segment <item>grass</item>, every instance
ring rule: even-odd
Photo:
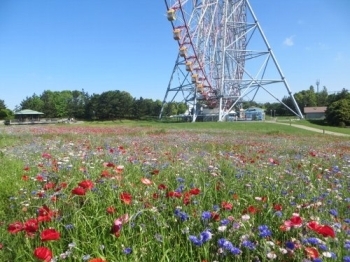
[[[157,123],[124,121],[115,123],[47,126],[5,127],[0,130],[3,135],[0,177],[0,261],[153,261],[271,261],[348,261],[350,254],[349,170],[350,146],[348,139],[344,138],[318,135],[308,131],[291,127],[266,123]]]

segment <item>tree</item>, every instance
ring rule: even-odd
[[[6,109],[7,108],[4,101],[5,100],[1,100],[0,98],[0,109]]]
[[[100,95],[98,94],[92,94],[94,95],[90,96],[85,105],[85,118],[91,120],[95,120],[99,119],[98,110],[99,106],[98,105],[100,97]]]
[[[325,113],[326,121],[330,124],[336,126],[343,126],[350,125],[350,98],[345,98],[334,102],[328,106],[326,111]]]
[[[44,101],[40,100],[42,99],[34,93],[31,97],[25,97],[27,98],[21,101],[20,106],[21,110],[25,109],[29,109],[37,111],[42,112],[44,105]]]
[[[324,86],[322,91],[318,93],[317,94],[317,106],[327,106],[328,94],[327,88]]]
[[[45,90],[40,96],[40,98],[43,102],[44,104],[42,110],[42,111],[47,118],[52,118],[56,117],[56,110],[54,98],[54,94],[53,92],[49,90]]]
[[[333,94],[328,96],[328,101],[327,101],[329,105],[336,101],[343,99],[350,98],[350,94],[347,89],[343,88],[341,92]]]
[[[5,108],[1,108],[0,111],[0,119],[6,119],[13,118],[13,112],[10,110]]]
[[[71,97],[68,101],[68,116],[80,119],[83,119],[85,116],[85,107],[89,99],[89,98],[88,94],[84,92],[84,88],[82,91],[75,90],[71,92]]]

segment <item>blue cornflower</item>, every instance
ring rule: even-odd
[[[350,219],[348,218],[347,218],[343,220],[344,222],[350,224]]]
[[[317,245],[319,242],[319,240],[317,238],[311,237],[306,239],[309,244],[313,245]]]
[[[230,223],[231,222],[227,219],[224,219],[220,221],[220,225],[226,225]]]
[[[269,226],[263,225],[262,225],[258,227],[259,231],[259,236],[261,237],[265,237],[263,238],[271,236],[272,234],[268,227]]]
[[[65,227],[68,231],[69,230],[74,228],[74,225],[72,224],[69,224],[65,225]]]
[[[92,257],[88,254],[86,255],[85,255],[82,257],[83,261],[86,261],[90,259]]]
[[[331,215],[337,217],[338,215],[338,211],[335,209],[330,209],[329,212]]]
[[[254,250],[256,247],[256,245],[252,242],[249,240],[245,240],[242,242],[242,246],[243,246],[251,250]]]
[[[202,220],[209,220],[211,217],[211,212],[209,211],[203,211],[201,216]]]
[[[295,246],[296,245],[292,242],[289,241],[285,243],[286,248],[291,249],[289,250],[294,250]]]
[[[322,259],[320,258],[315,258],[314,257],[313,262],[322,262]]]
[[[182,183],[186,182],[185,181],[185,179],[180,177],[176,178],[177,182]]]
[[[329,250],[327,246],[323,244],[320,244],[319,247],[320,250],[325,251]]]
[[[344,246],[344,247],[346,250],[350,250],[350,240],[346,240]]]
[[[278,217],[282,217],[283,213],[281,211],[277,211],[273,214]]]
[[[221,208],[217,205],[214,205],[213,208],[214,211],[219,211],[220,209]]]
[[[189,219],[189,216],[184,212],[179,209],[175,209],[175,212],[174,212],[177,217],[180,218],[181,221],[185,221]]]
[[[350,256],[346,256],[344,257],[343,258],[343,262],[350,262]]]
[[[174,190],[177,192],[182,193],[184,191],[185,187],[184,185],[180,185],[177,189]]]
[[[219,247],[223,248],[224,250],[228,251],[233,254],[236,255],[238,255],[242,253],[242,251],[238,248],[234,246],[233,245],[231,242],[223,238],[222,238],[218,240],[218,243]]]
[[[200,246],[202,245],[208,241],[212,238],[212,234],[209,230],[205,230],[198,237],[191,235],[190,234],[189,239],[194,245],[198,246]]]
[[[128,255],[129,254],[133,253],[132,252],[132,248],[127,247],[129,248],[124,248],[123,253]]]

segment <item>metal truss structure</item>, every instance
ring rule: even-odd
[[[218,115],[217,121],[223,121],[228,113],[239,106],[241,102],[255,100],[260,90],[265,91],[277,100],[282,103],[274,94],[270,87],[279,83],[278,89],[284,89],[291,98],[295,108],[294,110],[283,103],[292,113],[301,118],[303,117],[290,89],[248,0],[165,0],[167,16],[173,31],[173,38],[178,44],[178,53],[163,102],[160,118],[167,103],[177,101],[186,102],[192,110],[192,121],[194,122],[203,107],[213,109]]]

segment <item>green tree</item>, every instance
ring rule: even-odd
[[[42,112],[44,113],[45,117],[50,118],[55,118],[56,116],[56,109],[54,97],[54,92],[53,92],[49,90],[45,90],[40,96],[40,98],[43,102],[44,104],[42,108]]]
[[[85,116],[85,107],[89,99],[89,98],[88,94],[84,92],[84,90],[81,91],[75,90],[71,92],[71,97],[68,101],[68,116],[80,119],[83,119]]]
[[[329,105],[325,113],[326,121],[331,125],[337,126],[341,126],[350,125],[350,98],[345,98],[334,102]]]
[[[0,98],[0,109],[6,109],[7,108],[4,101],[5,100],[1,100]]]
[[[8,119],[13,118],[13,112],[10,110],[6,108],[1,108],[0,111],[0,119]]]
[[[347,89],[343,88],[341,92],[333,94],[328,96],[328,101],[327,101],[329,105],[336,101],[343,99],[350,98],[350,94]]]
[[[72,99],[72,91],[66,90],[62,91],[57,91],[53,92],[53,98],[54,108],[55,110],[54,117],[58,117],[60,118],[67,117],[71,116],[69,114],[69,101],[73,100]]]
[[[327,106],[328,102],[327,103],[328,97],[328,92],[326,87],[324,86],[322,90],[318,93],[317,94],[317,106]]]
[[[94,94],[90,96],[89,97],[85,105],[85,119],[91,120],[95,120],[99,119],[99,114],[98,109],[99,111],[99,105],[100,95],[98,94]]]
[[[44,101],[42,101],[40,97],[34,93],[31,97],[26,97],[26,99],[22,100],[22,102],[20,104],[20,108],[21,110],[25,109],[29,109],[37,111],[42,112],[44,105]]]

